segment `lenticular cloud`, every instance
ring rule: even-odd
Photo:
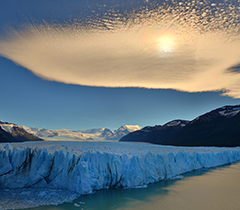
[[[191,92],[225,90],[225,94],[240,99],[240,74],[236,71],[227,71],[232,67],[236,67],[240,62],[240,44],[238,16],[240,5],[228,3],[209,3],[197,1],[174,2],[167,6],[163,4],[150,8],[141,8],[136,11],[125,13],[118,13],[113,10],[104,16],[92,17],[81,22],[77,20],[67,24],[29,24],[21,30],[10,29],[7,36],[0,38],[0,54],[31,71],[35,74],[43,78],[70,84],[75,84],[91,86],[120,87],[135,87],[173,89]]]

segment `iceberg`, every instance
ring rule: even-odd
[[[112,142],[54,142],[48,141],[46,142],[4,143],[0,145],[0,189],[26,189],[37,188],[62,190],[66,190],[79,194],[77,195],[88,194],[101,189],[116,188],[120,187],[125,188],[135,188],[144,187],[148,184],[176,177],[184,173],[204,168],[208,168],[236,162],[240,160],[240,148],[208,147],[187,147],[165,146],[140,143]]]

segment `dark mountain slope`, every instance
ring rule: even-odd
[[[161,127],[163,126],[157,125],[155,126],[147,126],[141,129],[130,133],[122,137],[119,141],[123,141],[138,142],[144,142],[143,138],[151,132],[156,129]]]
[[[21,127],[15,124],[10,123],[6,122],[0,121],[0,143],[7,142],[16,142],[33,141],[43,141],[43,140],[27,132]]]
[[[11,135],[0,127],[0,143],[3,142],[18,142],[18,140]]]
[[[140,130],[129,134],[123,137],[120,141],[147,142],[157,144],[167,145],[184,146],[226,146],[231,147],[236,146],[240,146],[240,104],[235,106],[225,106],[214,110],[200,116],[190,122],[181,120],[175,120],[168,123],[162,126],[158,126],[152,127],[148,126]]]
[[[167,145],[184,146],[226,146],[231,147],[236,146],[240,146],[240,105],[236,106],[227,106],[214,110],[199,117],[189,123],[183,128],[171,136],[158,143],[159,144]]]
[[[187,125],[189,121],[181,120],[176,120],[169,122],[160,127],[157,128],[152,131],[145,136],[142,140],[144,142],[148,142],[156,144],[158,144],[163,141],[169,137],[173,135],[178,131]]]
[[[141,142],[146,142],[158,144],[160,142],[172,135],[183,127],[188,123],[188,121],[182,120],[174,120],[167,123],[162,126],[160,125],[150,127],[152,126],[148,126],[143,128],[143,129],[130,133],[119,140],[122,141]]]

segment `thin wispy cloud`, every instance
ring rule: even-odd
[[[0,38],[0,54],[5,57],[26,68],[41,77],[50,80],[73,84],[92,86],[119,87],[138,87],[167,89],[167,88],[190,92],[211,91],[224,90],[226,95],[236,98],[240,98],[240,74],[235,70],[240,62],[239,11],[240,3],[218,3],[195,1],[177,2],[167,5],[161,4],[149,9],[143,8],[127,13],[120,13],[112,10],[108,14],[82,21],[74,20],[65,24],[58,23],[32,24],[25,25],[21,30],[8,30],[8,35]]]

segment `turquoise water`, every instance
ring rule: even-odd
[[[102,190],[95,193],[96,194],[82,196],[70,203],[67,203],[55,206],[44,206],[27,209],[30,210],[107,210],[146,210],[144,209],[155,210],[163,209],[171,210],[175,209],[182,210],[209,210],[214,210],[229,209],[234,210],[240,209],[240,163],[229,165],[222,167],[218,167],[213,169],[197,171],[185,174],[184,174],[182,179],[169,180],[149,185],[147,188],[131,189],[122,189]]]

